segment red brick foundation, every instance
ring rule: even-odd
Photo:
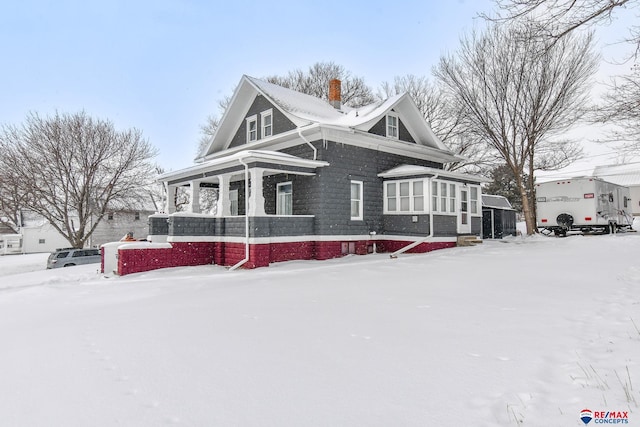
[[[173,242],[170,248],[150,248],[118,249],[118,274],[123,275],[171,267],[214,264],[226,266],[232,266],[245,258],[245,243],[213,242]],[[249,249],[249,259],[241,268],[248,268],[267,267],[270,263],[294,260],[324,260],[341,257],[349,253],[363,255],[372,252],[374,242],[370,240],[361,241],[329,241],[252,244]],[[430,242],[419,245],[406,252],[411,253],[420,253],[457,246],[455,242]],[[407,241],[387,240],[376,241],[376,252],[393,252],[411,243]]]

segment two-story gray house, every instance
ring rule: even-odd
[[[409,95],[403,94],[359,108],[344,107],[340,101],[340,81],[332,80],[329,100],[320,99],[247,76],[243,76],[219,125],[207,148],[191,167],[160,176],[168,192],[166,212],[150,216],[150,241],[162,243],[145,250],[137,246],[119,249],[119,274],[169,266],[213,263],[229,266],[257,267],[280,261],[302,259],[327,259],[349,254],[398,251],[411,245],[412,253],[455,246],[460,236],[480,236],[482,219],[480,177],[443,170],[445,163],[461,160],[434,135]],[[200,191],[205,187],[216,189],[218,198],[215,213],[200,213]],[[178,187],[184,187],[191,193],[189,212],[176,212],[173,202]]]

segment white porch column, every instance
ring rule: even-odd
[[[176,212],[175,198],[176,196],[176,187],[168,184],[166,181],[164,184],[167,196],[165,209],[167,214],[171,214]]]
[[[190,212],[195,213],[200,213],[200,180],[194,180],[190,182],[190,204],[189,208]]]
[[[263,177],[264,169],[260,168],[254,168],[250,170],[250,180],[251,178],[249,197],[249,209],[248,216],[265,216],[266,214],[264,207],[265,201],[263,194]]]
[[[216,207],[216,217],[231,216],[231,202],[229,196],[230,181],[231,175],[227,174],[222,175],[217,176],[219,183],[218,197]]]

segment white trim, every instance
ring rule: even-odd
[[[260,113],[260,128],[261,130],[260,135],[261,139],[267,138],[273,136],[273,111],[271,108]],[[270,118],[270,133],[269,135],[265,135],[265,120],[264,120],[268,115]]]
[[[379,172],[378,177],[385,178],[398,178],[422,175],[431,175],[433,176],[438,175],[439,177],[457,179],[463,181],[467,181],[479,183],[480,182],[488,182],[491,180],[478,176],[456,172],[452,172],[440,169],[422,166],[412,165],[402,165],[380,173]]]
[[[247,162],[260,162],[271,163],[283,166],[289,166],[309,168],[314,168],[328,166],[328,162],[316,160],[311,160],[298,157],[281,152],[276,151],[254,150],[248,150],[244,148],[233,154],[209,160],[205,162],[183,169],[173,172],[168,172],[161,175],[156,180],[161,182],[176,181],[192,177],[198,174],[204,175],[205,173],[240,165],[240,160]],[[294,174],[314,174],[305,172],[288,172]],[[241,174],[240,169],[233,174]],[[278,169],[278,173],[284,173],[284,172]],[[214,179],[215,175],[207,178]]]
[[[391,138],[392,139],[397,140],[399,139],[399,135],[400,125],[399,127],[400,120],[398,114],[394,112],[389,111],[385,116],[385,134],[387,138]],[[391,126],[389,122],[390,117],[395,119],[395,126]],[[395,128],[395,135],[390,134],[389,129],[391,128]]]
[[[424,238],[423,236],[391,235],[376,235],[374,239],[368,234],[363,235],[311,235],[289,236],[261,237],[253,237],[248,240],[250,244],[286,243],[303,242],[331,242],[338,241],[342,242],[355,241],[399,241],[412,242]],[[245,243],[246,239],[242,236],[231,237],[217,236],[169,236],[167,243],[207,242],[216,243]],[[458,236],[448,236],[444,237],[432,237],[426,240],[427,243],[456,242]]]
[[[459,183],[451,181],[436,179],[431,179],[430,198],[430,212],[439,215],[444,215],[457,216],[459,211],[457,203],[458,201],[458,197],[457,192]],[[433,196],[437,197],[437,205],[433,207]],[[437,188],[437,194],[434,194],[433,189],[433,184],[436,184]],[[443,195],[442,190],[442,185],[445,185],[446,195]],[[454,204],[454,211],[451,210],[452,201]],[[451,195],[452,185],[453,187],[453,195]],[[444,210],[442,204],[444,198]]]
[[[363,181],[357,180],[351,180],[349,190],[350,188],[350,215],[351,213],[351,205],[356,199],[359,203],[358,209],[359,211],[357,216],[351,215],[350,219],[353,221],[363,221],[363,216],[364,208],[363,210],[364,200],[364,185]],[[355,184],[359,186],[359,190],[358,199],[352,198],[351,193],[352,189],[351,187]]]
[[[246,143],[249,143],[257,141],[259,136],[258,131],[258,126],[257,115],[253,115],[245,119],[246,127]],[[251,129],[250,125],[251,123],[255,123],[255,139],[251,139]]]
[[[428,214],[430,212],[429,207],[429,200],[430,202],[428,184],[429,180],[425,178],[420,178],[416,179],[403,179],[384,181],[383,194],[383,214],[388,215]],[[401,210],[401,203],[400,184],[407,183],[409,184],[409,195],[404,197],[409,197],[409,210]],[[397,210],[388,210],[388,184],[394,184],[396,188],[396,193],[395,197]],[[415,197],[423,197],[423,210],[415,210]],[[414,185],[417,181],[422,183],[422,195],[416,196],[414,193]]]

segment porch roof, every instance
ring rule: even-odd
[[[268,168],[269,165],[273,165],[275,170],[285,173],[295,173],[305,174],[304,169],[311,170],[329,165],[329,163],[324,161],[306,159],[276,151],[258,150],[245,150],[231,155],[217,158],[183,169],[162,174],[156,180],[163,182],[178,181],[211,177],[217,171],[227,171],[233,168],[243,167],[243,163],[248,164],[259,164],[264,168]]]
[[[477,183],[484,182],[489,182],[490,180],[480,176],[456,172],[447,171],[439,169],[417,165],[404,164],[380,173],[377,175],[382,178],[398,178],[414,176],[427,176],[432,177],[436,176],[446,178],[448,178]]]

